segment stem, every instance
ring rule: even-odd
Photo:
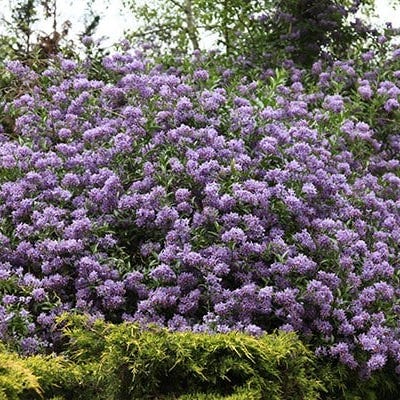
[[[230,37],[228,25],[229,22],[227,17],[228,9],[228,1],[224,0],[223,9],[223,34],[225,43],[225,47],[226,55],[229,55],[230,53],[231,46],[230,41]]]
[[[200,48],[198,39],[197,34],[197,30],[194,21],[192,2],[192,0],[185,0],[184,7],[184,11],[186,16],[187,32],[190,40],[192,44],[194,50],[198,49]]]
[[[57,32],[57,0],[54,0],[53,13],[53,32]]]

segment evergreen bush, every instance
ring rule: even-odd
[[[0,393],[6,393],[4,399],[38,399],[42,396],[47,399],[96,399],[100,400],[147,399],[188,399],[192,398],[217,399],[317,399],[323,385],[316,377],[314,366],[315,359],[311,352],[292,333],[277,333],[256,338],[239,332],[211,335],[202,333],[184,332],[172,333],[156,327],[143,331],[136,325],[127,323],[115,325],[99,321],[90,322],[83,317],[72,317],[64,330],[69,341],[64,344],[64,356],[31,356],[23,357],[13,353],[1,352],[0,359],[9,369],[0,376]]]

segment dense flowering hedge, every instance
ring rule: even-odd
[[[89,61],[77,62],[61,58],[39,74],[18,62],[10,62],[6,67],[18,84],[18,95],[12,100],[3,99],[4,113],[16,119],[13,131],[3,130],[0,145],[0,339],[19,345],[27,354],[58,342],[53,326],[56,316],[65,311],[76,310],[112,321],[134,321],[160,324],[174,330],[217,332],[239,330],[253,334],[280,329],[297,332],[322,355],[331,356],[367,375],[390,361],[400,365],[399,299],[400,181],[399,155],[400,139],[396,125],[399,118],[400,64],[398,51],[379,69],[379,59],[372,52],[364,54],[358,62],[337,62],[328,68],[317,62],[309,75],[286,61],[281,69],[266,72],[256,80],[240,78],[233,70],[217,70],[203,66],[209,61],[196,54],[192,67],[165,70],[139,52],[130,51],[106,57],[97,80],[87,78],[92,72]]]

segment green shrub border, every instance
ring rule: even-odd
[[[64,334],[64,343],[60,355],[40,355],[24,357],[0,345],[0,400],[34,400],[38,399],[65,400],[124,400],[128,399],[197,400],[316,400],[357,400],[400,399],[399,379],[392,370],[381,371],[367,381],[361,380],[354,371],[350,371],[342,366],[316,359],[310,350],[294,334],[281,332],[265,335],[258,338],[241,333],[213,334],[186,332],[171,333],[165,329],[153,327],[143,330],[139,326],[127,323],[115,325],[99,320],[92,321],[83,316],[67,315],[60,320]]]

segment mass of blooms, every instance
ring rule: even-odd
[[[257,335],[279,329],[296,332],[321,355],[331,357],[367,375],[390,362],[400,366],[400,136],[397,130],[400,86],[400,52],[396,50],[384,64],[373,52],[364,53],[359,61],[338,61],[329,66],[316,61],[310,74],[298,69],[289,60],[279,69],[266,71],[256,79],[244,79],[231,70],[207,70],[207,58],[195,53],[191,68],[162,68],[140,51],[129,51],[105,57],[98,79],[90,78],[91,64],[60,58],[39,74],[16,60],[7,64],[8,71],[18,83],[18,97],[1,102],[2,108],[15,119],[14,131],[2,130],[0,144],[0,339],[19,346],[25,354],[47,349],[57,342],[56,317],[66,311],[82,312],[114,322],[135,321],[145,326],[154,323],[176,330],[222,332],[237,330]]]

